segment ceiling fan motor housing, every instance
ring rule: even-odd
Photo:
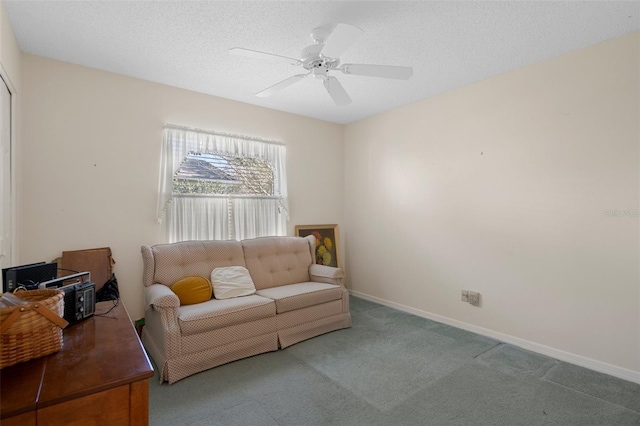
[[[331,31],[334,29],[328,26],[323,26],[325,27],[317,27],[312,30],[310,34],[310,36],[314,41],[316,43],[322,45],[327,39],[331,33]]]
[[[301,58],[302,66],[313,73],[314,77],[322,79],[326,77],[328,71],[336,69],[339,64],[339,59],[325,58],[320,53],[323,47],[323,44],[314,44],[303,49],[301,53]]]

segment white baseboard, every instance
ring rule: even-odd
[[[635,371],[564,351],[520,338],[439,315],[369,295],[353,290],[349,290],[350,293],[357,297],[397,309],[401,311],[449,325],[469,331],[526,349],[540,354],[606,374],[635,383],[640,384],[640,372]]]

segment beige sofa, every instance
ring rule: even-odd
[[[232,361],[285,347],[321,334],[351,326],[348,293],[342,283],[343,273],[342,269],[314,264],[315,237],[266,237],[240,241],[191,241],[141,247],[144,266],[143,278],[146,308],[142,342],[160,370],[160,380],[171,383],[198,372]],[[209,278],[213,269],[228,266],[243,266],[247,268],[256,287],[256,294],[220,300],[214,298],[202,303],[181,306],[179,298],[169,287],[184,277],[197,276]]]

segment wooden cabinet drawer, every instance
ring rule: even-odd
[[[80,426],[105,425],[129,425],[129,384],[89,395],[37,410],[37,426],[67,426],[76,425]]]

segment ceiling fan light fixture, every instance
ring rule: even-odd
[[[327,78],[327,69],[324,67],[318,67],[312,69],[312,74],[315,78],[323,80]]]

